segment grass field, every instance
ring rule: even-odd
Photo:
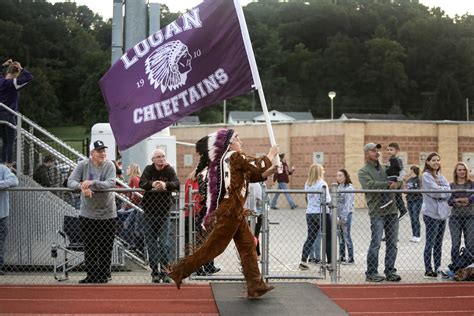
[[[90,130],[85,126],[69,126],[67,127],[52,127],[48,129],[52,134],[64,141],[77,150],[83,153],[83,141],[90,137]]]

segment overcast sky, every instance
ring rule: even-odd
[[[474,14],[474,0],[420,0],[420,2],[429,7],[438,6],[442,8],[447,14],[453,17],[455,14],[462,15],[466,13]],[[112,16],[113,0],[75,0],[76,3],[80,5],[86,5],[93,11],[98,13],[105,18],[109,18]],[[183,11],[191,8],[203,1],[201,0],[153,0],[151,1],[166,4],[172,12]],[[241,0],[241,3],[244,5],[252,1],[250,0]],[[49,0],[49,2],[61,2],[63,1]]]

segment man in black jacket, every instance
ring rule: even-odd
[[[174,201],[172,195],[172,191],[178,191],[180,184],[175,171],[166,161],[166,156],[164,151],[160,149],[155,149],[152,154],[152,164],[145,167],[139,183],[140,188],[146,190],[142,200],[142,207],[145,213],[144,218],[145,240],[148,250],[150,266],[152,270],[152,283],[159,283],[161,279],[163,283],[172,283],[164,269],[168,266],[170,249],[169,243],[170,213],[171,209],[174,205]]]
[[[55,162],[53,157],[49,155],[46,155],[43,160],[43,164],[38,167],[33,174],[33,179],[39,184],[44,187],[52,187],[53,185],[50,172],[51,168],[54,164],[54,162]]]

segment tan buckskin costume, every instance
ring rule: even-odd
[[[201,266],[221,254],[233,239],[239,253],[245,279],[247,283],[247,294],[249,299],[258,298],[275,287],[266,285],[261,276],[258,265],[254,237],[249,227],[246,217],[246,212],[243,207],[246,199],[249,182],[258,182],[266,180],[261,176],[263,172],[272,166],[268,157],[264,156],[257,158],[248,157],[242,152],[229,151],[229,145],[236,136],[232,129],[222,129],[217,132],[217,138],[224,137],[224,142],[215,141],[215,135],[209,135],[209,173],[208,206],[208,213],[204,221],[213,223],[213,229],[204,244],[191,255],[181,260],[170,268],[170,276],[175,282],[179,290],[182,281]],[[215,155],[212,148],[214,144],[222,145],[224,151],[221,156]],[[215,211],[212,210],[216,192],[218,196]],[[214,170],[217,160],[221,161],[219,166]],[[196,146],[199,154],[198,142]]]

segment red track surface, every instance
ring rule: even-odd
[[[352,315],[435,315],[474,315],[474,284],[470,283],[442,283],[420,284],[389,284],[384,283],[379,285],[342,285],[336,286],[332,285],[324,286],[319,286],[321,290],[335,301],[340,306]]]
[[[184,285],[179,291],[172,285],[98,285],[94,286],[82,285],[5,285],[0,287],[0,313],[13,314],[17,313],[30,314],[144,314],[219,315],[214,299],[210,285]],[[417,316],[426,315],[474,315],[474,283],[457,283],[407,284],[384,284],[374,285],[322,285],[318,287],[351,315],[413,315]]]
[[[66,314],[140,314],[149,313],[154,314],[219,315],[210,285],[190,285],[184,286],[178,291],[174,285],[139,285],[135,286],[125,285],[66,286],[62,285],[42,286],[13,286],[0,286],[0,313]]]

